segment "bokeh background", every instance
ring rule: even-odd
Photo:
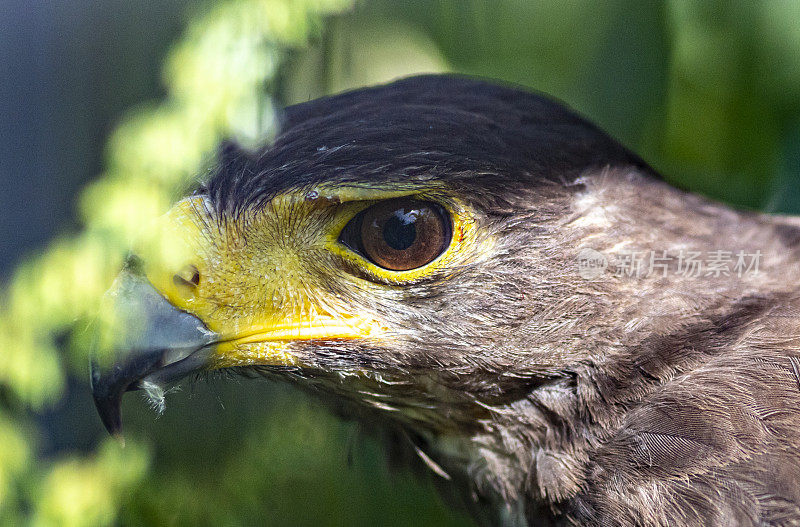
[[[3,0],[0,4],[0,430],[0,525],[469,525],[468,520],[442,503],[429,484],[385,465],[380,446],[296,391],[264,381],[212,379],[190,384],[168,397],[166,412],[158,418],[141,398],[130,396],[125,404],[127,447],[106,438],[89,397],[87,373],[89,320],[138,229],[204,176],[220,138],[233,137],[250,146],[266,141],[272,133],[275,107],[416,72],[455,71],[507,80],[552,94],[595,121],[640,154],[676,184],[738,206],[775,212],[800,212],[800,3],[792,0],[734,1],[393,0],[168,0]]]

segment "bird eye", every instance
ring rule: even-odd
[[[394,271],[407,271],[428,264],[444,252],[450,242],[452,234],[452,225],[449,216],[443,207],[435,203],[407,198],[397,198],[378,203],[357,214],[344,228],[339,237],[339,241],[352,250],[379,266]]]

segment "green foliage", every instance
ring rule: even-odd
[[[503,79],[549,92],[596,121],[640,153],[675,182],[720,199],[749,207],[800,212],[800,38],[798,2],[787,0],[760,3],[674,0],[585,2],[506,0],[375,0],[352,6],[348,0],[228,0],[200,8],[164,61],[165,98],[129,112],[108,138],[104,173],[79,198],[80,232],[59,237],[42,253],[21,263],[0,296],[0,524],[49,525],[186,525],[315,524],[395,525],[464,524],[463,517],[446,511],[429,486],[417,484],[406,473],[390,478],[376,443],[366,440],[356,444],[352,467],[345,460],[352,429],[296,393],[262,383],[211,382],[172,396],[166,416],[156,421],[139,400],[126,400],[125,415],[131,417],[127,447],[102,439],[93,415],[88,449],[71,444],[51,456],[44,439],[48,411],[71,416],[65,408],[77,403],[82,417],[94,411],[84,391],[76,399],[69,386],[84,385],[92,333],[88,327],[127,250],[142,239],[148,225],[203,174],[220,139],[232,136],[250,146],[274,134],[274,101],[293,102],[418,71],[457,71]],[[85,418],[70,427],[87,427]]]
[[[124,449],[109,438],[99,448],[97,453],[88,458],[76,456],[60,460],[52,464],[45,475],[34,481],[31,498],[37,504],[30,524],[37,526],[59,526],[63,525],[91,527],[113,523],[121,506],[127,498],[126,494],[146,473],[149,457],[145,448],[137,444],[130,444]]]
[[[124,254],[142,227],[167,210],[172,200],[203,167],[204,162],[222,136],[238,136],[251,139],[265,134],[272,126],[269,100],[264,91],[285,48],[301,45],[320,30],[323,15],[350,7],[345,0],[236,0],[220,3],[198,17],[168,57],[166,70],[167,98],[154,108],[138,110],[119,126],[109,142],[107,173],[85,191],[80,201],[84,229],[77,235],[56,240],[46,252],[20,266],[3,294],[0,322],[0,392],[7,402],[0,407],[0,518],[13,523],[27,521],[35,525],[105,525],[113,523],[123,502],[148,472],[148,448],[136,442],[123,449],[112,443],[104,443],[96,454],[53,460],[37,460],[31,442],[33,425],[24,426],[27,410],[39,410],[61,398],[68,374],[84,376],[88,359],[86,320],[96,312],[103,293],[118,270]],[[56,344],[71,340],[79,344],[63,354]]]

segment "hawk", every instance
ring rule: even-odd
[[[175,205],[158,227],[162,241],[179,257],[130,259],[111,292],[123,323],[115,336],[112,361],[94,363],[91,378],[96,405],[109,432],[120,432],[120,400],[125,391],[143,389],[157,399],[162,388],[194,371],[227,369],[282,380],[314,392],[339,412],[363,422],[393,442],[395,454],[430,470],[444,491],[459,497],[481,523],[516,525],[799,525],[800,519],[800,376],[799,219],[737,211],[669,185],[646,162],[560,103],[520,89],[465,77],[428,75],[336,95],[285,108],[275,141],[255,152],[227,143],[220,148],[219,163],[205,184]]]

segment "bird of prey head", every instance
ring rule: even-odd
[[[644,162],[590,123],[550,99],[513,88],[461,77],[422,76],[287,107],[277,138],[255,153],[230,144],[222,146],[218,167],[205,185],[176,204],[159,227],[163,242],[181,256],[152,261],[142,254],[123,271],[112,293],[125,321],[125,342],[115,342],[114,364],[95,364],[92,374],[94,397],[104,423],[112,433],[120,431],[119,403],[124,391],[143,388],[153,393],[195,370],[233,369],[283,379],[312,390],[341,411],[386,431],[469,503],[476,517],[509,524],[656,525],[786,525],[800,523],[800,332],[796,294],[798,221],[735,211],[669,186]]]

